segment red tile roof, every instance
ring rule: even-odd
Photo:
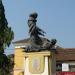
[[[61,48],[57,49],[56,56],[56,61],[75,61],[75,48],[66,48],[62,49],[64,48],[60,49]]]

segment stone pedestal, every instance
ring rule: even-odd
[[[43,52],[35,52],[25,53],[24,64],[25,65],[24,68],[24,75],[55,75],[56,69],[56,63],[55,56],[55,52],[53,51],[49,52],[51,51],[45,51]]]

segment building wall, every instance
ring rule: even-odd
[[[66,62],[63,62],[69,65],[68,66],[69,70],[67,71],[71,72],[75,72],[75,61],[70,61]]]
[[[65,71],[66,72],[67,71],[67,72],[75,72],[75,61],[64,61],[64,62],[57,62],[57,68],[56,68],[56,71],[61,71],[61,72],[64,72]],[[66,67],[63,65],[62,64],[66,64]],[[67,68],[67,70],[65,70]],[[63,68],[64,68],[64,69]],[[63,70],[62,70],[63,69]],[[63,70],[64,70],[64,71]]]
[[[23,73],[24,70],[24,52],[23,51],[24,49],[21,48],[15,48],[15,55],[14,55],[14,75],[20,75],[21,73]],[[20,74],[19,73],[20,73]]]
[[[21,48],[15,48],[14,63],[16,64],[14,65],[14,75],[25,75],[23,73],[25,69],[24,68],[25,65],[24,65],[25,56],[26,55],[25,52],[23,52],[25,50]],[[55,75],[56,69],[55,66],[53,64],[57,65],[55,64],[55,59],[54,58],[55,58],[55,55],[54,54],[55,52],[52,53],[52,52],[51,53],[48,51],[48,52],[40,52],[40,53],[35,52],[35,55],[37,55],[38,57],[42,55],[44,57],[44,56],[47,56],[48,57],[49,56],[48,60],[50,60],[50,62],[48,61],[48,63],[47,63],[47,61],[46,62],[47,64],[46,64],[46,67],[45,68],[47,67],[50,70],[48,71],[47,69],[45,69],[46,71],[44,73],[46,73],[46,71],[48,71],[47,73],[50,71],[50,73],[52,73],[53,75]],[[33,52],[32,55],[30,57],[33,55],[35,57]],[[44,59],[42,59],[44,63]],[[42,65],[42,67],[45,65]],[[31,53],[29,54],[30,55]],[[27,54],[28,55],[28,54]],[[37,54],[38,54],[38,55]],[[52,63],[51,62],[52,62]],[[53,62],[54,62],[54,63]],[[49,64],[48,64],[49,63]],[[51,63],[51,64],[50,63]],[[26,71],[27,72],[27,71]],[[41,75],[42,75],[42,74]]]

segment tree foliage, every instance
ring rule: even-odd
[[[13,38],[14,38],[14,34],[11,28],[11,27],[8,26],[8,24],[7,20],[5,16],[5,10],[3,5],[2,0],[0,0],[0,75],[8,75],[9,71],[9,61],[8,57],[4,54],[4,51],[6,47],[10,47],[8,46],[10,45]]]
[[[6,18],[5,17],[5,11],[4,7],[2,3],[2,0],[0,0],[0,51],[3,51],[4,53],[4,48],[5,50],[6,46],[10,47],[9,46],[11,42],[14,37],[14,34],[11,28],[11,27],[8,26],[8,23]]]

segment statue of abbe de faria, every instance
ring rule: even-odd
[[[43,35],[46,33],[36,25],[38,14],[37,13],[33,13],[29,15],[28,24],[29,28],[30,40],[30,44],[25,48],[25,52],[37,52],[45,50],[51,50],[55,45],[57,41],[56,39],[48,40],[49,39],[42,37],[46,35]]]

